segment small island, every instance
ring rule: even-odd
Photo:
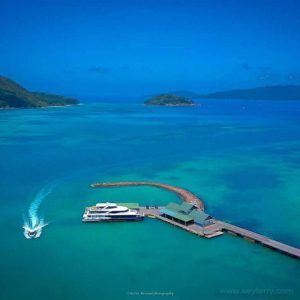
[[[26,89],[14,81],[10,79],[0,75],[0,109],[21,108],[36,108],[52,106],[57,106],[74,105],[79,104],[78,100],[72,98],[68,98],[63,96],[44,93],[36,92],[31,92]]]
[[[174,94],[160,94],[162,95],[155,96],[149,99],[144,102],[145,105],[149,105],[168,106],[194,106],[195,104],[193,100],[191,98],[178,96]]]

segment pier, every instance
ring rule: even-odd
[[[295,258],[300,259],[300,249],[295,247],[290,246],[249,230],[219,220],[215,220],[210,224],[206,226],[200,226],[196,224],[182,224],[172,219],[163,216],[159,211],[165,207],[151,206],[146,206],[144,207],[140,207],[140,212],[149,217],[155,218],[199,236],[210,238],[219,236],[226,232],[243,238],[248,241],[253,242],[277,251]],[[138,181],[130,181],[128,182],[112,182],[96,183],[89,185],[94,188],[101,187],[111,187],[134,186],[152,186],[165,189],[175,193],[185,202],[195,205],[199,210],[204,212],[204,202],[194,194],[187,190],[186,189],[162,183]]]
[[[175,221],[162,216],[159,210],[165,208],[163,207],[156,207],[148,206],[146,207],[140,207],[140,212],[145,214],[145,216],[155,218],[165,222],[169,224],[187,231],[194,234],[207,238],[212,238],[223,234],[218,225],[214,224],[212,224],[208,226],[203,227],[196,224],[187,225],[181,224]]]
[[[300,249],[290,246],[280,242],[274,240],[262,235],[243,228],[224,222],[220,221],[216,221],[217,224],[222,231],[225,231],[241,237],[248,241],[257,243],[269,248],[280,252],[299,259],[300,257]]]

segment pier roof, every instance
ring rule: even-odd
[[[176,203],[171,202],[166,206],[166,210],[167,209],[174,212],[179,212],[181,210],[181,206],[180,205]]]
[[[194,209],[192,208],[196,208],[194,205],[186,202],[183,202],[180,206],[180,211],[182,211],[182,212],[187,214],[192,210]]]
[[[192,221],[193,219],[187,215],[180,213],[172,211],[166,208],[164,208],[159,211],[163,214],[164,214],[168,215],[181,221],[186,222]]]
[[[201,222],[203,222],[211,218],[211,216],[202,211],[194,210],[188,215],[191,217],[196,221]]]
[[[192,204],[188,203],[184,203],[180,204],[170,202],[165,208],[160,210],[161,214],[165,214],[178,219],[185,222],[194,221],[197,223],[199,223],[203,224],[207,221],[212,218],[211,216],[200,210],[198,210],[196,206]]]

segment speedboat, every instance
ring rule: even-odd
[[[128,207],[119,205],[112,203],[107,202],[105,203],[98,203],[94,206],[86,208],[83,217],[82,222],[99,222],[120,221],[142,221],[144,218],[144,214],[139,213],[138,209],[129,209]]]
[[[27,223],[26,222],[23,226],[24,230],[24,236],[28,239],[34,239],[40,237],[42,233],[42,228],[46,226],[47,224],[41,222],[34,226],[32,226]]]

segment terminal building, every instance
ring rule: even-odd
[[[213,218],[209,215],[204,212],[199,210],[196,206],[190,203],[183,202],[182,204],[173,203],[171,202],[164,208],[160,210],[160,212],[162,216],[177,222],[181,224],[186,225],[196,224],[200,226],[207,226],[213,223]]]

